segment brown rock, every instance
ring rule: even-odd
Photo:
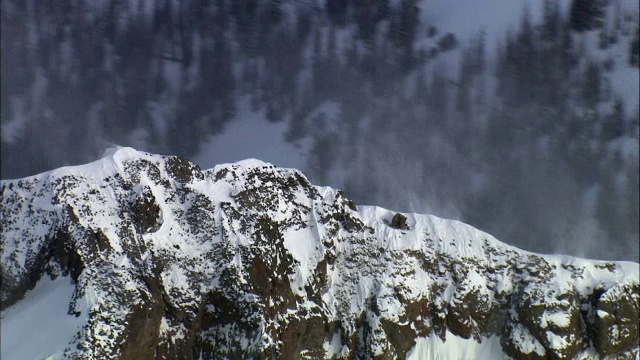
[[[181,183],[189,183],[194,179],[198,179],[200,180],[204,178],[201,170],[199,166],[183,158],[176,156],[170,156],[165,163],[165,169],[170,176],[177,181]]]
[[[601,295],[596,305],[595,334],[594,344],[599,353],[604,356],[612,356],[619,355],[632,349],[637,347],[640,340],[639,336],[640,300],[638,284],[617,285]]]
[[[391,221],[390,226],[393,228],[405,230],[409,230],[410,228],[408,224],[407,223],[407,218],[401,214],[400,213],[396,213],[393,217]]]

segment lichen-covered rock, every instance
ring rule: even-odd
[[[622,354],[638,347],[640,310],[640,295],[638,283],[631,282],[618,284],[602,294],[597,301],[595,312],[595,326],[596,332],[594,340],[595,345],[601,355],[614,356]]]
[[[583,329],[580,312],[580,302],[572,291],[562,292],[550,299],[546,295],[542,291],[530,291],[524,295],[518,307],[519,320],[525,326],[544,348],[549,359],[573,359],[585,347]]]
[[[430,216],[398,213],[375,207],[357,207],[338,190],[313,186],[298,170],[282,169],[253,159],[204,171],[185,159],[152,155],[124,148],[95,163],[52,171],[25,179],[2,182],[1,295],[3,311],[9,311],[44,276],[70,276],[76,289],[69,305],[69,316],[83,316],[87,321],[69,342],[62,356],[71,359],[319,359],[420,359],[432,356],[419,351],[461,342],[470,347],[493,343],[499,350],[491,356],[524,359],[565,359],[604,356],[627,358],[638,352],[638,265],[532,254],[513,248],[467,225]]]

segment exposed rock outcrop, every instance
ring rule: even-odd
[[[85,314],[88,320],[63,353],[73,359],[207,359],[234,358],[278,359],[359,358],[388,359],[420,358],[419,343],[438,344],[453,336],[471,343],[498,341],[502,353],[517,359],[572,359],[591,355],[629,358],[638,353],[638,323],[639,309],[638,264],[592,261],[568,257],[538,255],[515,249],[467,225],[430,216],[395,213],[375,207],[357,207],[338,190],[314,186],[298,171],[249,160],[204,171],[185,159],[152,155],[125,148],[93,164],[57,170],[23,179],[2,182],[2,310],[16,303],[44,276],[71,276],[77,288],[69,308],[71,316]]]

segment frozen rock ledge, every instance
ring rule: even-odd
[[[400,214],[377,207],[355,206],[338,190],[312,185],[298,170],[278,168],[254,159],[204,170],[182,158],[143,153],[127,147],[106,152],[104,158],[86,165],[62,168],[23,179],[3,180],[1,258],[2,360],[23,359],[25,354],[50,359],[317,359],[321,358],[348,359],[551,359],[638,358],[639,274],[638,263],[593,261],[565,256],[540,255],[513,248],[466,224],[426,215]],[[30,313],[53,319],[66,331],[52,345],[35,340],[16,347],[11,333],[32,334],[25,321]],[[56,306],[38,300],[43,298],[54,298]]]

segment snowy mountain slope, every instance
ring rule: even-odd
[[[159,156],[121,147],[92,164],[63,168],[23,179],[2,181],[2,359],[19,359],[51,355],[51,359],[183,359],[258,358],[495,359],[499,358],[560,359],[638,356],[639,272],[638,263],[593,261],[564,256],[545,256],[519,250],[463,223],[420,214],[397,214],[379,207],[356,206],[338,190],[314,186],[298,170],[278,168],[254,159],[203,170],[182,158]],[[38,314],[43,324],[61,324],[58,343],[36,342],[36,335],[24,345],[13,334],[29,334],[28,314]],[[37,299],[47,296],[55,301],[44,304]],[[60,312],[69,299],[67,316]]]

